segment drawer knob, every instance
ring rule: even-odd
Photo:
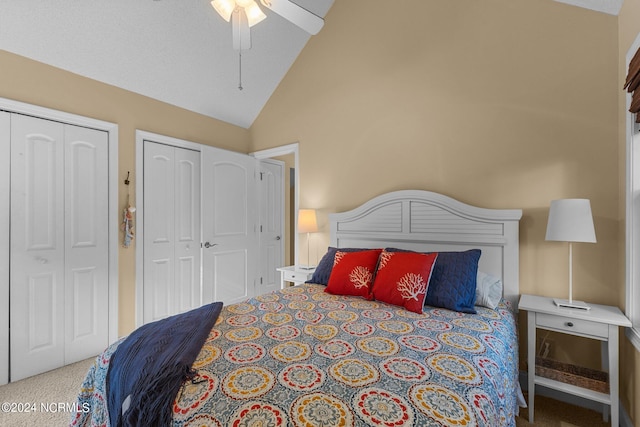
[[[568,322],[567,321],[566,326],[571,327],[575,326],[574,325],[573,322]]]

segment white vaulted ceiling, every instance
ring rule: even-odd
[[[231,24],[223,20],[211,6],[208,0],[0,0],[0,49],[26,57],[84,76],[246,128],[251,125],[310,37],[308,33],[263,7],[267,19],[251,28],[252,49],[242,51],[242,92],[239,88],[239,53],[232,48]],[[299,5],[324,18],[334,0],[293,0]]]
[[[624,0],[556,0],[556,1],[588,9],[613,15],[618,15],[622,6]]]
[[[210,5],[210,0],[0,0],[0,48],[62,69],[246,128],[252,124],[311,36],[303,30],[262,6],[268,18],[251,28],[253,48],[242,53],[242,92],[239,88],[239,56],[232,46],[231,24],[223,20]],[[615,15],[619,12],[623,0],[556,0],[556,1]],[[335,0],[290,0],[319,16],[324,17]]]

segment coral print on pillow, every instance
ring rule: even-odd
[[[342,252],[338,250],[335,255],[333,268],[325,291],[332,294],[360,296],[368,298],[370,294],[371,287],[379,256],[382,251],[381,249],[375,249],[356,252]]]
[[[392,252],[382,251],[373,287],[373,296],[375,300],[386,302],[394,305],[402,306],[411,312],[422,313],[425,298],[434,264],[437,257],[437,253],[426,254],[410,252]]]

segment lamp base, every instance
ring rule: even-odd
[[[296,267],[302,270],[312,270],[316,268],[316,266],[314,265],[299,265]]]
[[[575,300],[570,301],[565,299],[555,299],[553,300],[556,305],[561,308],[568,308],[586,310],[590,310],[591,307],[584,302]]]

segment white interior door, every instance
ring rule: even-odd
[[[259,196],[260,200],[260,277],[258,294],[274,291],[280,288],[280,275],[275,268],[283,266],[284,250],[284,181],[283,177],[284,169],[284,163],[276,160],[261,160],[260,165]]]
[[[107,138],[105,132],[81,128],[52,121],[14,114],[11,119],[11,191],[10,318],[11,326],[10,343],[11,377],[12,381],[52,369],[98,353],[108,345],[108,175]]]
[[[256,173],[258,161],[254,157],[206,146],[202,146],[202,180],[203,274],[203,303],[219,301],[229,304],[241,301],[255,294],[255,283],[258,276],[259,245],[258,232],[258,206]]]
[[[202,304],[200,272],[201,265],[200,236],[200,152],[144,140],[144,298],[144,323],[149,322],[198,307]]]

